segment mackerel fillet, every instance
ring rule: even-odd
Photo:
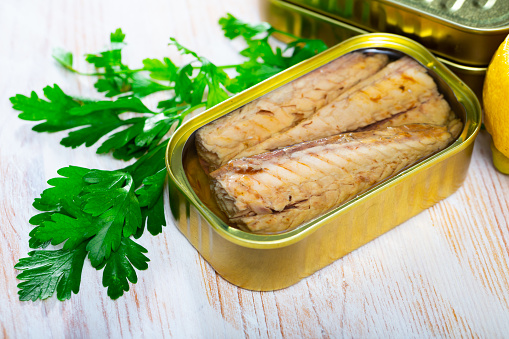
[[[302,142],[309,141],[359,129],[371,124],[387,119],[414,109],[433,98],[439,95],[437,87],[433,79],[429,76],[424,68],[411,58],[405,57],[389,64],[385,68],[354,86],[339,96],[333,101],[320,109],[316,113],[301,121],[293,127],[275,134],[269,138],[237,154],[237,158],[259,154]]]
[[[257,233],[277,233],[292,229],[338,206],[366,190],[375,184],[386,179],[423,158],[443,149],[455,139],[461,128],[461,122],[455,119],[446,126],[440,126],[425,124],[413,124],[376,130],[347,133],[337,135],[250,157],[233,160],[226,165],[211,173],[212,181],[211,186],[220,207],[226,214],[231,222],[242,229]]]
[[[388,63],[388,57],[382,54],[369,54],[354,52],[341,57],[287,84],[204,126],[196,134],[196,145],[198,153],[206,170],[217,168],[234,158],[241,152],[271,137],[273,134],[287,130],[312,115],[319,109],[335,99],[349,88],[379,71]]]
[[[380,121],[359,129],[356,131],[362,131],[378,129],[393,126],[399,126],[409,124],[421,123],[444,126],[448,124],[457,117],[456,116],[445,99],[440,95],[437,94],[421,104],[407,111],[395,115],[387,119]]]

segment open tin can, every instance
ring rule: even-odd
[[[286,31],[305,38],[319,38],[331,46],[352,36],[374,32],[386,32],[404,35],[422,44],[431,51],[481,97],[483,83],[487,68],[492,56],[498,47],[509,33],[509,2],[504,0],[483,0],[475,1],[453,0],[367,0],[363,1],[345,0],[266,0],[265,20],[279,30]]]
[[[169,142],[166,155],[166,162],[169,178],[170,207],[177,227],[199,252],[224,279],[243,288],[263,291],[280,289],[291,285],[365,244],[456,191],[462,184],[467,172],[476,135],[480,127],[481,117],[480,104],[472,91],[426,49],[418,43],[401,36],[379,33],[354,37],[259,84],[229,99],[188,121],[175,132]],[[218,210],[208,186],[208,180],[199,163],[195,146],[195,133],[200,127],[301,76],[316,69],[341,56],[354,51],[389,53],[399,56],[406,55],[414,59],[426,68],[437,84],[439,89],[463,123],[463,129],[460,135],[450,146],[412,166],[340,206],[313,220],[285,233],[270,235],[254,234],[229,226]]]

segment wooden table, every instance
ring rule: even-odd
[[[123,337],[175,337],[179,338],[240,337],[480,337],[491,338],[509,336],[509,177],[496,172],[492,166],[488,135],[484,131],[478,137],[467,179],[458,192],[391,231],[297,284],[284,290],[260,293],[240,289],[219,277],[171,223],[157,238],[146,234],[139,242],[149,250],[149,269],[138,273],[139,280],[121,299],[111,301],[101,283],[101,274],[85,263],[80,293],[64,303],[52,298],[45,301],[19,302],[15,263],[28,252],[29,218],[37,212],[30,204],[48,186],[45,181],[56,176],[57,169],[71,164],[90,168],[115,169],[125,165],[107,156],[97,156],[94,148],[66,149],[58,144],[64,133],[40,134],[31,131],[32,123],[20,120],[7,99],[17,93],[28,94],[56,82],[68,93],[85,96],[94,96],[93,79],[77,76],[58,67],[50,56],[52,47],[62,46],[74,52],[77,69],[88,67],[80,55],[98,50],[106,44],[110,32],[121,26],[127,35],[128,48],[125,54],[132,65],[139,66],[143,58],[169,56],[179,61],[178,53],[167,45],[170,35],[218,64],[229,64],[240,60],[237,52],[241,46],[224,39],[217,23],[218,18],[229,12],[247,21],[256,22],[262,18],[258,0],[186,1],[22,1],[3,1],[0,5],[0,64],[3,68],[0,80],[0,338]],[[153,103],[164,98],[162,94],[152,99]]]

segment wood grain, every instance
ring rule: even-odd
[[[509,177],[496,172],[492,166],[488,135],[483,131],[477,139],[468,176],[463,186],[453,195],[381,237],[289,288],[272,292],[254,292],[240,289],[222,279],[199,255],[172,223],[157,237],[145,236],[139,242],[149,250],[149,270],[138,273],[139,281],[118,301],[109,300],[101,283],[101,274],[85,263],[80,293],[64,303],[52,298],[42,302],[20,302],[17,295],[15,263],[28,252],[29,219],[35,212],[31,204],[47,186],[46,181],[56,175],[56,170],[69,164],[104,169],[119,168],[125,166],[107,156],[97,156],[93,148],[66,149],[58,144],[64,133],[40,135],[30,130],[34,123],[19,120],[7,99],[17,93],[28,94],[56,82],[68,93],[93,97],[93,80],[68,73],[57,66],[50,56],[52,47],[62,46],[74,52],[76,67],[84,70],[88,67],[79,55],[98,50],[107,43],[108,33],[121,26],[127,35],[128,48],[125,55],[132,65],[141,65],[142,58],[169,56],[179,61],[178,53],[167,45],[170,35],[218,64],[230,64],[239,61],[238,51],[242,45],[224,39],[216,21],[228,11],[247,21],[260,21],[260,2],[255,0],[187,1],[33,1],[0,2],[0,63],[3,67],[0,83],[0,241],[0,338],[116,338],[173,337],[177,338],[254,337],[282,338],[319,337],[507,337],[509,332]],[[147,103],[153,105],[165,95],[158,94]]]

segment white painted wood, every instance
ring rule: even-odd
[[[65,91],[85,96],[94,95],[91,79],[76,76],[60,69],[50,57],[52,47],[62,46],[76,53],[76,67],[83,69],[88,67],[79,55],[100,49],[106,42],[110,31],[121,26],[126,33],[129,47],[125,56],[136,65],[145,57],[180,56],[166,44],[171,36],[218,64],[229,64],[238,61],[238,45],[224,39],[217,23],[218,18],[228,12],[248,21],[259,22],[261,15],[258,0],[186,1],[33,1],[0,1],[0,146],[0,338],[101,338],[186,337],[191,338],[280,337],[506,337],[509,332],[509,177],[496,172],[491,165],[488,135],[483,132],[477,140],[468,176],[462,188],[455,194],[388,233],[292,287],[276,292],[253,292],[240,289],[223,280],[198,254],[174,226],[170,225],[158,237],[144,236],[139,242],[149,250],[149,269],[138,274],[139,282],[118,301],[110,301],[101,283],[101,274],[85,263],[81,292],[65,303],[52,298],[43,302],[19,302],[17,296],[15,263],[28,252],[29,219],[35,212],[30,203],[47,187],[46,181],[55,176],[58,168],[71,164],[106,169],[116,169],[124,165],[106,156],[97,156],[93,148],[65,149],[58,144],[63,134],[41,135],[31,131],[32,123],[19,120],[7,98],[17,93],[26,94],[57,82]]]

